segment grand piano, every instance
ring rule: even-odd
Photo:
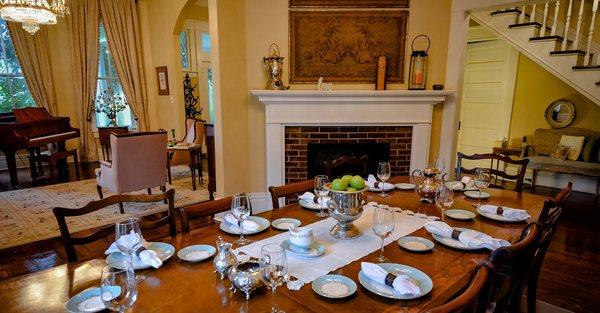
[[[17,151],[25,149],[29,151],[32,176],[34,176],[36,166],[32,157],[42,147],[52,144],[60,151],[65,151],[65,141],[69,139],[80,137],[80,130],[71,126],[69,117],[54,117],[44,108],[24,108],[22,109],[14,109],[12,113],[8,113],[0,115],[0,150],[4,153],[9,171],[11,184],[13,188],[18,188],[19,183],[16,170],[16,161],[15,156]]]

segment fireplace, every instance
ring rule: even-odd
[[[307,178],[326,174],[326,167],[325,165],[327,161],[336,159],[340,157],[347,156],[355,157],[359,159],[364,156],[368,156],[368,173],[376,173],[378,162],[389,162],[390,146],[390,142],[371,142],[369,143],[309,143],[307,146]],[[357,174],[355,173],[347,173],[350,174]]]

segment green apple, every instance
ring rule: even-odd
[[[347,189],[348,185],[348,183],[341,179],[336,179],[332,182],[331,189],[337,191],[344,191]]]
[[[358,190],[360,190],[364,188],[365,184],[365,182],[363,178],[358,175],[355,175],[350,182],[350,186],[355,189]]]
[[[358,190],[352,187],[348,187],[346,191],[349,192],[355,192]]]
[[[345,181],[347,184],[351,184],[350,183],[353,177],[352,175],[344,175],[341,179]]]

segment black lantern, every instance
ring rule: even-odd
[[[419,35],[413,39],[411,46],[412,51],[410,61],[409,78],[408,89],[413,90],[422,90],[426,89],[427,74],[428,56],[428,52],[430,45],[430,40],[428,36],[424,35]],[[427,46],[426,50],[415,50],[414,47],[415,40],[421,37],[427,38]]]

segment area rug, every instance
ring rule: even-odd
[[[99,199],[96,189],[96,179],[91,179],[67,183],[2,192],[0,194],[0,249],[6,248],[60,236],[60,232],[52,211],[52,207],[59,207],[74,208],[81,207],[92,201]],[[167,210],[167,205],[160,202],[151,204],[139,203],[124,203],[125,213],[120,215],[117,204],[84,216],[67,218],[67,222],[71,232],[81,231],[111,224],[128,217],[143,216]],[[172,166],[172,184],[166,187],[175,189],[175,206],[182,206],[208,200],[209,196],[206,185],[208,179],[205,172],[204,179],[204,185],[198,186],[197,191],[192,191],[189,166]],[[104,191],[105,197],[111,195],[108,191]],[[159,189],[155,188],[152,193],[159,193]],[[134,193],[146,193],[145,190]]]

